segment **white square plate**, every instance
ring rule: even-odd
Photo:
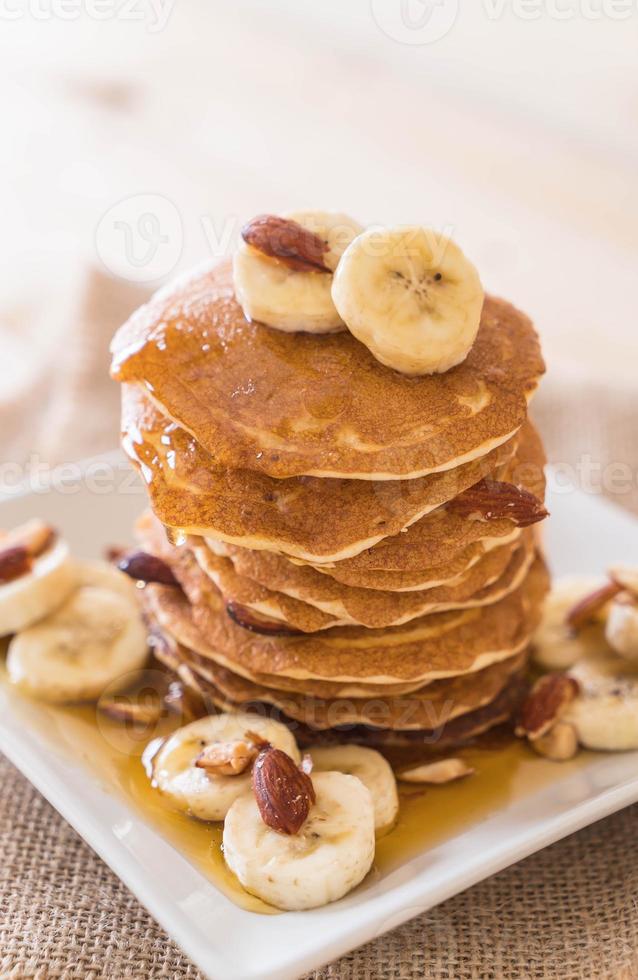
[[[515,792],[487,818],[381,876],[377,876],[338,903],[315,911],[265,916],[238,909],[123,798],[91,771],[80,746],[69,746],[45,725],[45,708],[13,698],[0,687],[0,748],[104,859],[200,968],[214,980],[289,980],[330,961],[554,841],[638,800],[638,753],[588,757],[577,766],[537,762],[551,773],[542,787],[522,796]],[[98,556],[106,545],[130,540],[132,522],[145,505],[141,488],[130,480],[116,455],[86,466],[78,479],[70,475],[46,492],[17,496],[2,503],[0,526],[10,526],[36,514],[63,529],[78,556]],[[586,572],[600,574],[611,561],[635,561],[638,554],[638,522],[599,498],[572,491],[551,495],[546,541],[553,573]]]

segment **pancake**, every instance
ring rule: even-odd
[[[153,610],[157,605],[154,598],[144,592],[142,596],[146,619],[149,625],[151,645],[158,650],[158,657],[167,663],[169,655],[173,657],[172,667],[183,669],[206,677],[219,663],[189,647],[190,642],[201,647],[202,639],[193,622],[190,607],[182,593],[175,596],[176,606],[182,605],[182,615],[172,617],[164,615],[162,626],[155,618]],[[291,692],[310,697],[326,699],[363,699],[388,696],[389,691],[393,697],[425,689],[428,685],[418,681],[393,683],[390,688],[387,684],[348,683],[299,678],[248,672],[243,664],[234,663],[232,672],[249,681],[284,693]],[[170,652],[178,647],[188,651],[188,665]]]
[[[261,673],[308,679],[375,684],[418,681],[422,684],[439,678],[479,670],[520,651],[526,646],[539,618],[541,602],[548,588],[548,576],[542,560],[537,558],[521,586],[503,599],[489,606],[440,613],[420,618],[402,626],[373,631],[362,627],[342,627],[316,633],[291,636],[273,636],[257,634],[238,626],[227,614],[222,597],[212,582],[202,575],[192,555],[184,548],[174,549],[168,559],[190,602],[190,609],[176,588],[150,584],[144,591],[152,617],[186,646],[230,669],[248,676]],[[182,626],[193,634],[183,640]]]
[[[477,460],[453,469],[412,480],[374,481],[326,479],[307,477],[278,480],[253,471],[222,469],[188,432],[166,419],[140,390],[125,384],[122,394],[123,447],[147,484],[152,509],[162,523],[186,533],[209,536],[252,549],[269,549],[317,563],[338,561],[357,554],[416,521],[488,475],[500,474],[505,464],[512,461],[518,439],[512,439]]]
[[[221,468],[257,470],[279,479],[303,475],[373,480],[410,479],[455,467],[482,456],[511,438],[525,421],[528,402],[544,369],[537,336],[529,319],[505,301],[491,297],[485,299],[479,330],[470,353],[461,364],[442,374],[409,378],[382,365],[349,331],[333,334],[288,333],[246,320],[234,296],[230,261],[202,269],[161,290],[132,316],[114,337],[112,373],[115,380],[141,385],[166,415],[190,432]]]
[[[237,572],[231,559],[214,555],[201,539],[189,539],[189,546],[203,572],[209,576],[227,601],[232,601],[257,612],[263,616],[286,624],[293,628],[308,632],[345,625],[357,625],[379,628],[405,623],[418,617],[450,609],[485,605],[497,601],[519,585],[527,572],[534,558],[534,541],[532,533],[527,531],[519,547],[507,547],[491,551],[457,583],[451,586],[446,585],[423,592],[395,593],[345,587],[311,569],[299,569],[286,562],[294,575],[300,571],[314,573],[319,595],[309,587],[303,599],[278,590],[276,581],[271,589]],[[333,592],[330,599],[321,598],[324,584]]]
[[[375,746],[382,751],[390,749],[415,750],[437,758],[444,751],[471,743],[488,731],[511,720],[528,691],[528,684],[520,672],[514,672],[494,699],[480,707],[447,720],[440,720],[437,727],[425,729],[393,729],[353,724],[343,724],[332,728],[318,729],[288,716],[270,702],[248,702],[241,705],[230,700],[218,687],[190,669],[186,662],[182,662],[167,651],[163,658],[180,679],[199,694],[212,714],[216,710],[233,712],[239,710],[251,712],[280,720],[293,731],[300,746],[304,747],[316,744],[352,743]]]
[[[417,752],[420,757],[440,758],[451,750],[474,744],[497,726],[504,726],[514,717],[529,689],[529,685],[524,677],[515,675],[496,698],[485,706],[456,718],[436,729],[419,731],[383,729],[364,726],[350,726],[318,732],[294,721],[287,722],[295,733],[298,743],[304,748],[313,744],[332,744],[343,742],[372,746],[384,753],[395,749],[400,750],[402,760],[406,760],[406,750]],[[507,733],[512,739],[513,733]]]
[[[434,682],[421,690],[402,696],[371,699],[323,699],[271,689],[247,680],[211,662],[203,670],[200,664],[191,662],[187,649],[167,638],[164,644],[155,648],[156,655],[170,666],[177,667],[183,662],[202,680],[211,685],[238,709],[259,702],[275,706],[287,716],[315,729],[323,729],[362,724],[377,728],[420,730],[437,728],[451,720],[485,705],[494,700],[514,675],[523,672],[527,658],[524,652],[477,673]]]
[[[385,538],[374,547],[348,559],[327,565],[312,564],[317,571],[328,574],[339,582],[350,586],[395,591],[407,591],[427,587],[428,581],[445,574],[451,560],[477,543],[482,547],[483,538],[509,540],[518,532],[510,519],[487,520],[471,519],[454,511],[453,507],[443,505],[396,536]],[[545,461],[544,451],[538,435],[530,424],[521,433],[516,455],[506,473],[506,478],[534,494],[540,500],[544,500],[545,482],[543,468]]]

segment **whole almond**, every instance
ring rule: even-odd
[[[172,586],[179,585],[169,565],[162,559],[149,553],[140,550],[127,553],[120,557],[117,563],[117,568],[132,578],[147,583],[154,583]]]
[[[534,741],[547,733],[559,719],[566,708],[577,695],[580,689],[577,681],[567,674],[556,672],[544,675],[535,684],[521,707],[516,728],[516,735]]]
[[[508,482],[483,479],[463,492],[447,504],[447,509],[459,515],[486,520],[509,519],[520,527],[526,527],[544,519],[549,515],[542,502],[536,496],[525,489]]]
[[[229,617],[239,626],[257,634],[277,636],[285,636],[300,635],[302,631],[286,625],[286,623],[281,621],[268,619],[252,610],[229,599],[226,604],[226,611]]]
[[[23,545],[16,545],[3,548],[0,552],[0,584],[4,584],[14,580],[26,574],[31,570],[32,564],[32,559],[27,547]]]
[[[569,610],[566,617],[566,622],[572,630],[577,631],[593,621],[603,609],[608,602],[621,592],[622,587],[619,582],[612,581],[584,597]]]
[[[328,249],[328,244],[318,236],[293,220],[282,218],[275,215],[267,214],[256,217],[243,228],[241,233],[243,240],[253,248],[265,255],[277,259],[292,269],[300,271],[312,271],[331,272],[325,264],[324,256]]]
[[[291,757],[281,750],[268,746],[260,751],[253,768],[252,779],[253,791],[262,819],[267,826],[280,833],[288,835],[296,834],[307,819],[311,806],[315,801],[315,791],[310,777],[299,768]]]

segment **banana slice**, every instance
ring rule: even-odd
[[[25,574],[13,580],[0,585],[0,636],[6,636],[24,629],[46,616],[63,603],[73,590],[76,584],[76,572],[70,556],[68,546],[64,540],[58,538],[50,548],[34,559],[31,569]]]
[[[313,780],[315,772],[336,771],[355,776],[368,788],[373,801],[376,833],[380,835],[390,830],[394,825],[398,816],[399,803],[396,782],[392,768],[384,757],[376,750],[356,745],[313,746],[308,750],[313,763]]]
[[[226,745],[233,749],[252,732],[288,754],[298,763],[300,756],[294,737],[288,728],[279,722],[249,713],[209,715],[179,729],[169,737],[152,759],[152,783],[179,810],[202,820],[214,821],[223,820],[232,803],[250,788],[251,776],[248,768],[236,775],[221,775],[196,765],[198,759],[213,746]]]
[[[638,660],[638,603],[635,598],[627,593],[622,593],[610,603],[605,628],[605,634],[607,641],[614,651],[627,660]]]
[[[374,807],[369,790],[354,776],[332,771],[313,773],[312,780],[317,800],[298,833],[288,836],[272,830],[262,820],[253,793],[244,793],[230,807],[224,824],[223,841],[225,861],[246,890],[275,907],[286,910],[313,909],[339,899],[362,881],[372,865],[375,850]]]
[[[138,590],[134,580],[111,564],[98,560],[81,560],[75,559],[74,564],[77,583],[81,586],[90,586],[109,591],[115,593],[128,601],[135,611],[139,610]]]
[[[569,576],[556,581],[544,604],[541,622],[532,640],[533,659],[542,667],[548,670],[566,670],[582,658],[596,653],[604,644],[603,631],[599,622],[584,627],[575,633],[568,627],[567,614],[581,599],[597,590],[602,584],[600,579],[582,576]]]
[[[570,723],[575,728],[580,744],[588,749],[615,751],[638,749],[638,668],[622,658],[607,652],[578,663],[568,673],[580,683],[580,692],[561,717],[561,721]]]
[[[337,268],[332,285],[332,295],[336,309],[353,335],[367,347],[379,362],[404,374],[417,375],[444,372],[463,361],[472,347],[479,327],[484,295],[477,271],[457,245],[442,235],[418,226],[380,229],[371,229],[358,236],[346,249]]]
[[[10,681],[34,697],[54,703],[96,701],[108,686],[112,693],[128,684],[130,672],[143,668],[148,656],[147,632],[142,620],[133,585],[123,574],[105,563],[97,562],[76,562],[72,566],[76,588],[60,606],[46,617],[14,636],[9,646],[7,657],[7,670]]]
[[[321,258],[327,270],[290,268],[284,261],[264,254],[245,241],[240,244],[233,261],[233,274],[236,297],[248,319],[258,321],[286,332],[300,331],[314,333],[326,333],[344,330],[344,325],[335,308],[331,294],[332,274],[344,250],[362,230],[361,226],[346,214],[313,211],[303,211],[285,215],[286,219],[295,222],[321,239],[327,247]]]

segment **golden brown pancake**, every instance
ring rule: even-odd
[[[315,573],[318,587],[328,586],[333,595],[329,601],[323,600],[309,590],[304,599],[286,594],[272,581],[272,590],[237,572],[231,559],[214,555],[202,540],[190,538],[188,544],[202,571],[210,577],[226,600],[251,609],[270,619],[282,622],[293,628],[308,632],[345,625],[359,625],[376,628],[402,624],[418,617],[451,609],[486,605],[498,600],[520,585],[534,558],[534,541],[532,532],[527,531],[519,547],[509,546],[491,551],[457,583],[451,586],[446,585],[421,592],[394,593],[348,587]],[[315,572],[310,569],[299,569],[287,563],[294,576],[300,571]],[[320,588],[319,597],[326,592]]]
[[[372,631],[362,627],[342,627],[316,633],[291,636],[260,635],[238,626],[227,614],[221,595],[207,576],[202,576],[193,556],[183,547],[162,555],[169,561],[190,602],[189,609],[177,589],[153,584],[146,587],[145,598],[153,618],[186,646],[228,668],[244,675],[266,674],[309,679],[372,684],[417,681],[423,684],[439,678],[479,670],[520,651],[526,646],[539,618],[540,606],[548,587],[548,576],[542,560],[538,557],[520,587],[493,605],[426,616],[401,626]]]
[[[389,691],[393,697],[425,689],[428,685],[418,681],[393,683],[390,687],[386,684],[347,683],[290,677],[249,672],[243,664],[234,663],[232,672],[249,681],[284,693],[291,692],[309,697],[325,699],[363,699],[387,696]],[[202,655],[188,645],[191,641],[200,646],[203,638],[194,625],[189,604],[183,594],[177,593],[174,598],[176,607],[181,607],[181,612],[170,621],[170,616],[163,615],[163,626],[155,619],[156,598],[145,591],[142,595],[145,616],[151,631],[150,638],[153,646],[159,646],[164,652],[160,658],[167,662],[167,649],[177,647],[188,651],[188,668],[184,661],[175,660],[173,665],[176,669],[178,665],[205,677],[214,665],[220,666],[218,662]]]
[[[303,748],[315,744],[330,744],[345,742],[373,746],[385,754],[395,749],[400,750],[400,758],[406,759],[406,749],[416,753],[421,757],[441,758],[444,752],[449,753],[450,749],[475,744],[493,729],[511,721],[529,689],[526,678],[515,674],[508,684],[492,702],[472,712],[468,712],[435,729],[419,731],[373,728],[366,726],[345,726],[340,729],[330,729],[318,732],[293,720],[288,723],[295,733],[298,742]]]
[[[163,416],[139,389],[124,385],[122,395],[123,447],[147,484],[153,511],[163,524],[193,534],[208,535],[249,548],[278,551],[313,562],[337,561],[357,554],[388,536],[396,534],[489,474],[499,477],[506,463],[510,465],[519,439],[515,438],[477,460],[454,469],[413,480],[373,481],[325,479],[306,477],[278,480],[253,471],[220,469],[211,455],[200,448],[193,436]]]
[[[254,683],[210,661],[205,668],[190,658],[190,651],[166,636],[164,642],[155,648],[156,656],[174,668],[183,662],[201,679],[212,685],[238,709],[256,702],[274,705],[287,716],[316,729],[334,728],[345,725],[361,724],[373,727],[408,730],[437,728],[451,720],[492,702],[508,683],[514,674],[521,673],[526,663],[526,653],[519,654],[474,674],[436,681],[421,690],[402,696],[387,696],[383,698],[349,699],[324,699],[277,690]]]
[[[230,261],[194,273],[159,292],[119,330],[113,342],[113,378],[141,385],[165,414],[189,431],[223,468],[257,470],[279,479],[303,475],[368,479],[411,479],[476,459],[511,438],[525,420],[529,401],[544,367],[536,334],[528,318],[502,299],[486,297],[477,338],[466,360],[446,373],[411,378],[385,367],[347,331],[324,335],[285,332],[247,321],[234,296]]]
[[[158,651],[161,660],[188,686],[197,692],[208,706],[209,711],[252,711],[263,716],[276,717],[292,729],[300,745],[331,744],[343,742],[377,746],[382,751],[394,748],[415,750],[436,757],[452,747],[466,745],[494,727],[510,720],[527,692],[527,684],[520,671],[514,671],[494,699],[475,709],[446,720],[439,714],[437,727],[422,729],[395,729],[350,723],[322,729],[313,727],[284,713],[273,703],[260,701],[239,703],[232,700],[219,688],[200,673],[196,673],[175,652],[173,644],[162,643]],[[402,753],[402,759],[408,758]]]
[[[328,574],[339,582],[356,587],[373,588],[390,591],[419,589],[448,572],[450,561],[476,544],[482,547],[483,538],[511,540],[515,529],[509,519],[487,520],[472,519],[455,512],[453,508],[443,505],[396,536],[385,538],[375,546],[352,558],[328,565],[312,565],[317,571]],[[540,499],[544,500],[545,482],[543,468],[545,461],[544,451],[538,435],[529,423],[521,433],[516,455],[505,475],[506,479],[528,490]]]

